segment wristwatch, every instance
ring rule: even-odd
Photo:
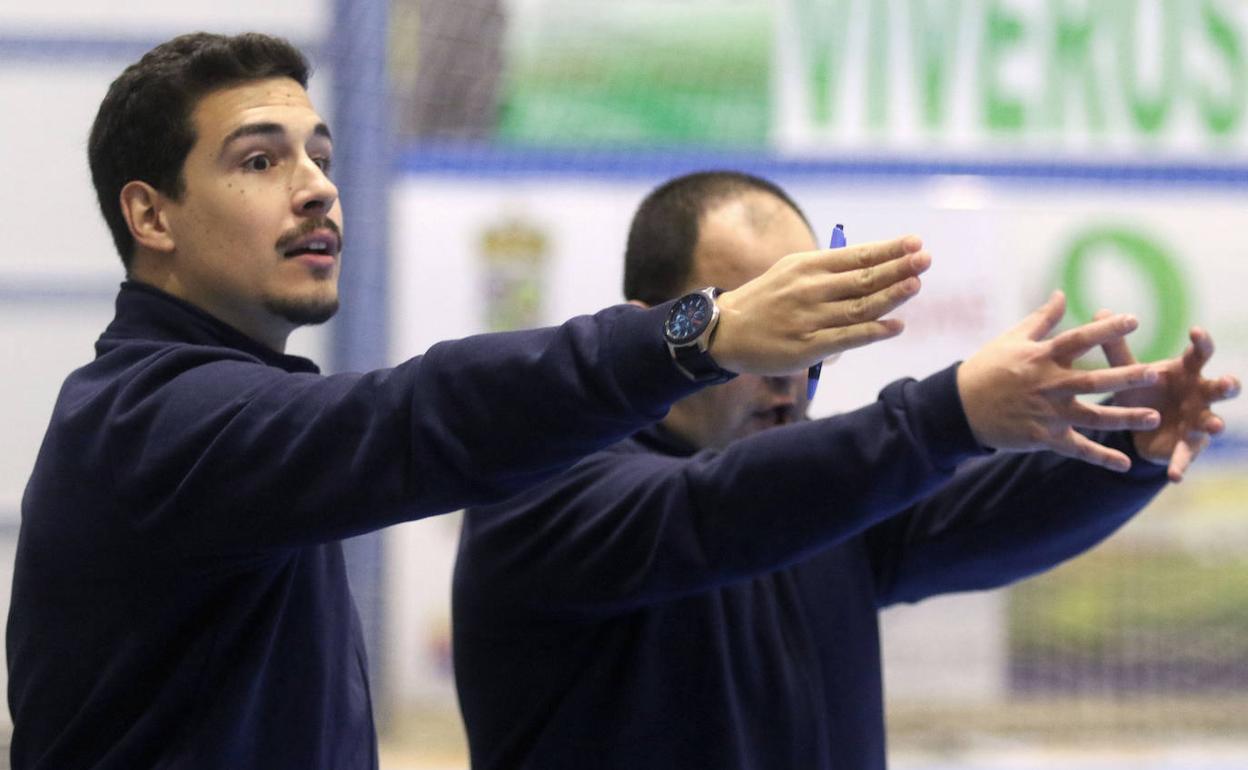
[[[713,287],[708,287],[679,298],[672,307],[664,324],[664,338],[674,362],[680,371],[695,382],[727,381],[736,375],[723,369],[714,361],[708,350],[716,331],[720,313],[715,299],[723,290]]]

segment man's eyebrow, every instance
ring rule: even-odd
[[[261,122],[243,125],[233,130],[224,138],[221,144],[221,151],[223,154],[232,142],[245,137],[260,135],[278,138],[284,137],[286,133],[285,129],[281,124],[272,122]],[[332,137],[328,126],[323,123],[318,123],[313,130],[314,135],[322,137],[332,142]]]
[[[286,132],[283,126],[277,123],[267,122],[244,124],[229,133],[222,141],[221,148],[223,154],[230,144],[244,137],[262,135],[279,138],[284,136]]]

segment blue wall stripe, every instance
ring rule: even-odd
[[[21,281],[11,281],[4,277],[0,277],[0,304],[58,304],[107,303],[111,305],[116,296],[120,280],[104,280],[97,282],[79,282],[67,281],[59,276],[41,276],[33,278],[24,277]]]
[[[505,179],[511,177],[592,177],[629,180],[662,179],[695,170],[717,168],[742,170],[765,176],[784,178],[848,178],[869,181],[948,175],[964,175],[1029,184],[1101,183],[1119,186],[1195,185],[1248,191],[1248,164],[1154,163],[1096,163],[1056,158],[1047,160],[997,158],[983,159],[927,156],[923,159],[881,156],[825,157],[796,157],[767,152],[720,152],[696,149],[555,149],[485,145],[429,144],[411,143],[401,148],[394,161],[401,175],[440,175]]]
[[[16,63],[30,63],[76,67],[104,62],[117,62],[116,72],[110,72],[113,76],[118,75],[123,67],[137,60],[153,47],[186,30],[178,29],[161,36],[103,36],[91,34],[13,33],[0,33],[0,65],[10,65]],[[312,59],[317,61],[325,48],[322,44],[291,40]]]
[[[29,62],[75,66],[107,60],[117,60],[123,63],[134,61],[163,40],[163,38],[129,37],[63,36],[33,34],[29,35],[15,35],[10,33],[0,35],[0,63]]]

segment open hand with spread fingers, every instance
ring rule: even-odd
[[[1167,465],[1169,480],[1179,482],[1193,461],[1209,443],[1211,438],[1224,430],[1225,422],[1210,409],[1213,403],[1239,396],[1241,382],[1234,376],[1224,375],[1216,379],[1204,378],[1202,370],[1213,354],[1214,346],[1210,334],[1202,328],[1192,327],[1189,332],[1191,343],[1182,354],[1153,365],[1159,376],[1157,384],[1117,393],[1113,399],[1116,404],[1126,407],[1143,407],[1155,409],[1160,413],[1161,423],[1153,429],[1135,430],[1132,434],[1136,452],[1150,462]],[[1110,366],[1135,366],[1136,360],[1125,339],[1120,337],[1102,344]],[[1110,317],[1109,311],[1103,309],[1094,316],[1098,320]]]
[[[1006,451],[1048,450],[1116,471],[1127,471],[1132,464],[1126,454],[1093,441],[1075,429],[1153,431],[1162,422],[1156,407],[1131,403],[1091,404],[1077,399],[1080,394],[1107,393],[1154,386],[1160,381],[1159,367],[1126,361],[1102,370],[1086,371],[1075,369],[1072,362],[1096,346],[1115,345],[1138,326],[1138,321],[1130,315],[1109,315],[1050,337],[1065,313],[1065,296],[1055,291],[1047,301],[1012,329],[993,340],[960,365],[957,376],[959,391],[972,432],[983,445]]]

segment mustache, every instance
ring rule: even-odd
[[[319,216],[305,220],[298,226],[284,233],[276,243],[276,248],[279,253],[285,252],[289,248],[299,239],[321,229],[329,230],[334,233],[338,240],[338,253],[343,249],[344,241],[341,229],[335,221],[325,216]]]

